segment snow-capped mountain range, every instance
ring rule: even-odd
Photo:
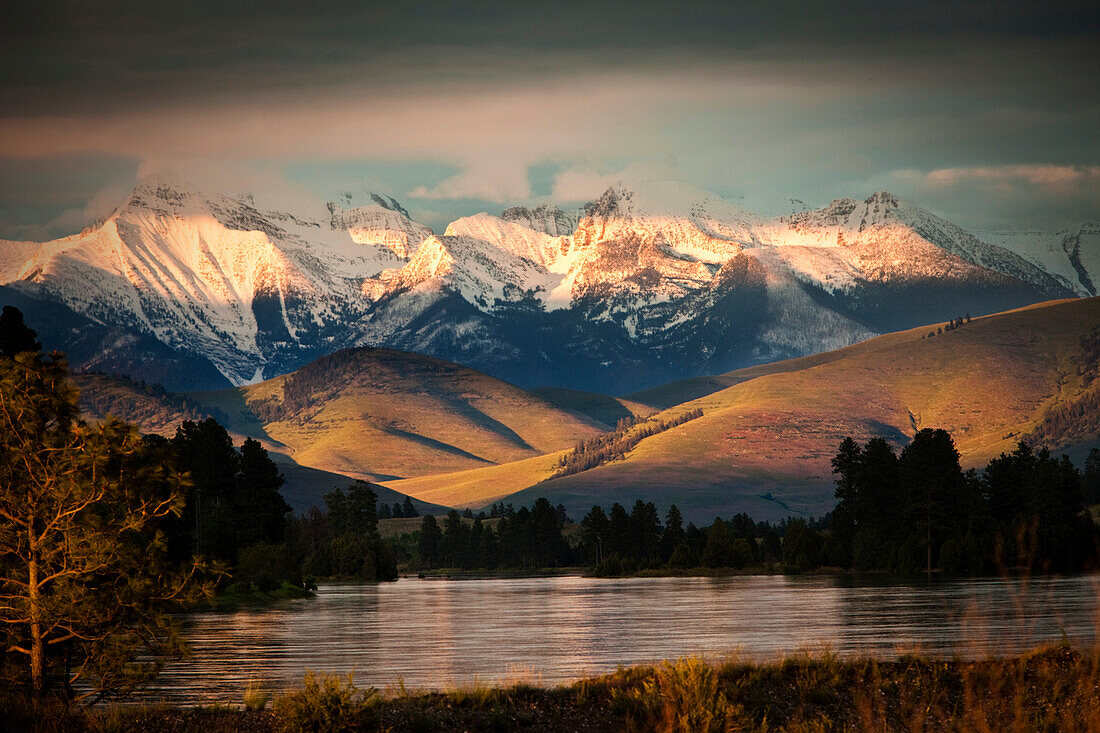
[[[384,345],[457,361],[525,386],[549,384],[620,393],[675,379],[836,348],[889,330],[1005,309],[1047,299],[1095,295],[1100,279],[1100,224],[1060,233],[972,233],[881,191],[864,201],[840,198],[824,208],[779,218],[759,217],[713,194],[676,183],[613,187],[581,210],[512,207],[496,217],[485,212],[453,221],[439,236],[416,222],[392,197],[372,195],[373,204],[349,209],[329,203],[327,215],[262,210],[248,197],[204,193],[168,174],[144,180],[110,217],[76,235],[45,243],[0,241],[0,301],[19,304],[49,347],[67,350],[74,366],[119,371],[179,390],[247,383],[294,369],[317,356],[348,346]]]

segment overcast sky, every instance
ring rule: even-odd
[[[140,176],[163,168],[225,193],[251,189],[274,203],[291,198],[332,199],[347,191],[360,204],[371,190],[393,194],[419,219],[439,230],[458,215],[534,202],[582,203],[617,180],[678,179],[708,189],[763,214],[786,213],[795,198],[811,206],[886,189],[962,225],[976,228],[1055,229],[1100,217],[1100,15],[1094,2],[758,2],[388,2],[97,2],[6,2],[0,10],[0,238],[43,238],[71,233],[114,208]]]

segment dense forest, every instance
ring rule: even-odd
[[[786,520],[774,526],[766,522],[757,523],[743,513],[726,520],[717,518],[703,529],[683,522],[679,509],[673,504],[662,519],[655,504],[638,500],[629,511],[617,502],[607,512],[595,505],[578,524],[571,519],[561,505],[554,508],[546,498],[540,498],[529,508],[497,503],[488,514],[452,511],[441,522],[431,515],[423,517],[418,531],[403,537],[399,548],[411,570],[461,569],[470,570],[534,570],[569,567],[590,567],[598,575],[622,575],[644,570],[737,569],[771,567],[780,568],[786,561],[782,537],[793,532],[821,532],[828,522],[802,519]]]
[[[843,441],[831,465],[838,476],[829,552],[816,558],[820,564],[901,572],[932,569],[976,573],[1016,568],[1032,571],[1063,571],[1095,566],[1100,536],[1085,503],[1087,494],[1093,499],[1100,466],[1100,455],[1094,450],[1087,461],[1085,476],[1064,456],[1058,460],[1045,449],[1035,450],[1022,441],[1013,453],[992,459],[983,471],[962,471],[954,444],[947,431],[924,429],[898,454],[883,439],[872,439],[863,448],[850,439]]]
[[[379,537],[377,497],[370,485],[359,480],[345,489],[336,489],[324,496],[325,510],[314,506],[301,517],[289,517],[290,509],[279,492],[284,480],[265,450],[256,440],[245,439],[238,452],[226,430],[212,417],[200,422],[184,421],[172,439],[146,435],[145,441],[161,446],[174,467],[189,478],[183,516],[171,524],[169,546],[173,555],[182,558],[194,553],[224,563],[230,570],[234,584],[230,591],[271,591],[283,582],[299,587],[310,586],[320,577],[338,577],[371,580],[395,580],[397,573],[393,549]]]

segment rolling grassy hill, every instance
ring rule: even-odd
[[[831,508],[833,491],[829,460],[846,434],[863,441],[877,435],[903,446],[920,427],[942,427],[953,433],[965,466],[979,466],[1046,424],[1078,414],[1074,429],[1042,433],[1062,435],[1053,447],[1066,450],[1079,461],[1100,431],[1088,410],[1100,381],[1087,384],[1090,365],[1081,341],[1100,325],[1100,298],[1052,302],[973,320],[959,328],[929,337],[941,324],[887,335],[832,352],[733,372],[716,377],[682,381],[629,396],[628,401],[665,409],[655,417],[665,419],[699,408],[704,416],[641,441],[625,458],[576,474],[547,481],[556,460],[534,461],[420,479],[399,485],[415,497],[447,497],[447,504],[479,506],[501,498],[503,492],[525,482],[529,486],[507,497],[519,506],[544,495],[580,515],[594,503],[631,502],[638,498],[679,505],[686,516],[699,520],[745,511],[760,519],[803,513],[821,514]]]
[[[575,440],[604,432],[609,426],[583,415],[554,405],[519,388],[479,372],[433,358],[390,350],[365,348],[340,352],[320,359],[295,372],[247,387],[193,395],[201,404],[223,411],[235,429],[258,431],[300,465],[372,480],[395,479],[490,466],[543,455],[571,446]]]
[[[80,391],[83,418],[96,423],[110,415],[137,425],[143,433],[173,436],[178,426],[185,420],[201,420],[211,416],[226,425],[235,445],[239,446],[247,436],[261,440],[286,480],[281,492],[288,503],[296,511],[303,511],[314,504],[323,505],[323,496],[337,487],[345,488],[355,480],[349,476],[299,465],[285,454],[286,447],[266,437],[260,424],[255,419],[241,413],[238,406],[233,418],[211,403],[203,404],[193,397],[168,392],[157,385],[149,385],[118,375],[90,374],[73,374],[73,381]],[[375,489],[380,503],[390,504],[403,502],[407,495],[377,484]],[[420,513],[444,513],[448,508],[415,498],[413,502]],[[233,408],[232,400],[222,399],[219,404]]]

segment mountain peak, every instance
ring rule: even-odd
[[[384,208],[401,214],[408,219],[412,219],[409,213],[395,198],[385,195],[371,192],[370,197],[373,201]]]
[[[565,236],[573,233],[579,221],[580,216],[578,211],[565,212],[555,205],[540,204],[532,209],[521,206],[511,207],[503,211],[500,217],[502,220],[523,225],[535,231],[554,236]]]
[[[127,201],[120,206],[119,210],[147,209],[157,211],[176,210],[187,207],[192,202],[203,198],[201,193],[186,180],[170,171],[158,171],[143,178],[138,182]]]
[[[621,183],[616,186],[611,186],[596,200],[586,204],[583,209],[586,217],[609,218],[623,213],[624,198],[628,201],[631,197],[631,193],[624,188]]]
[[[881,206],[885,208],[898,208],[901,204],[898,198],[894,195],[883,189],[872,194],[864,203],[874,206]]]
[[[346,230],[357,243],[384,246],[401,259],[408,260],[423,241],[432,235],[432,230],[412,220],[405,209],[393,198],[382,194],[370,193],[373,204],[345,209],[332,201],[327,204],[331,216],[330,225],[333,230]]]

